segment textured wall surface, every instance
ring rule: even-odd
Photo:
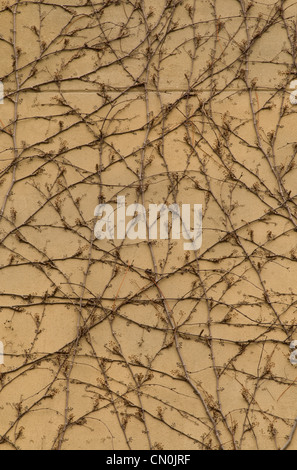
[[[296,107],[290,101],[290,83],[297,78],[297,2],[293,0],[18,0],[0,0],[0,78],[4,85],[4,104],[0,104],[0,337],[5,349],[4,364],[0,366],[0,450],[27,449],[199,449],[297,449],[296,369],[290,362],[290,342],[297,339],[297,220]],[[196,252],[184,252],[182,240],[97,240],[94,236],[94,208],[102,202],[115,206],[118,196],[125,196],[128,203],[203,204],[203,246]]]

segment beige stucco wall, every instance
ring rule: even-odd
[[[296,339],[297,218],[296,167],[296,109],[290,100],[290,83],[297,77],[296,32],[297,6],[296,0],[104,0],[65,0],[24,1],[0,0],[0,75],[5,91],[4,104],[0,105],[0,295],[0,337],[5,349],[4,364],[0,366],[0,450],[27,449],[278,449],[288,446],[297,450],[297,436],[292,432],[297,415],[295,367],[290,363],[290,342]],[[98,203],[115,204],[117,196],[126,196],[127,203],[203,204],[203,245],[197,253],[183,251],[183,241],[101,241],[94,239],[94,210]]]

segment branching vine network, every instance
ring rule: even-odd
[[[0,338],[5,348],[5,364],[0,368],[0,449],[214,449],[285,449],[296,446],[297,410],[296,400],[297,374],[289,359],[289,345],[296,337],[297,215],[296,170],[296,108],[290,102],[290,84],[297,76],[297,3],[293,0],[65,0],[0,0],[0,75],[5,91],[4,104],[0,106],[0,316]],[[182,245],[171,239],[159,241],[98,241],[94,235],[94,208],[101,203],[116,205],[117,196],[126,196],[128,203],[203,204],[203,247],[195,254],[183,251]]]

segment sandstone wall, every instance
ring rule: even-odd
[[[4,364],[0,366],[0,450],[27,449],[199,449],[296,449],[296,370],[290,361],[290,343],[297,338],[296,326],[297,277],[296,108],[290,100],[290,83],[297,78],[297,2],[293,0],[42,0],[0,0],[0,78],[4,85],[4,104],[0,105],[0,338],[4,346]],[[157,204],[203,204],[203,244],[199,252],[184,252],[183,240],[96,240],[94,209],[100,202],[116,206],[117,196],[125,196],[128,203]]]

